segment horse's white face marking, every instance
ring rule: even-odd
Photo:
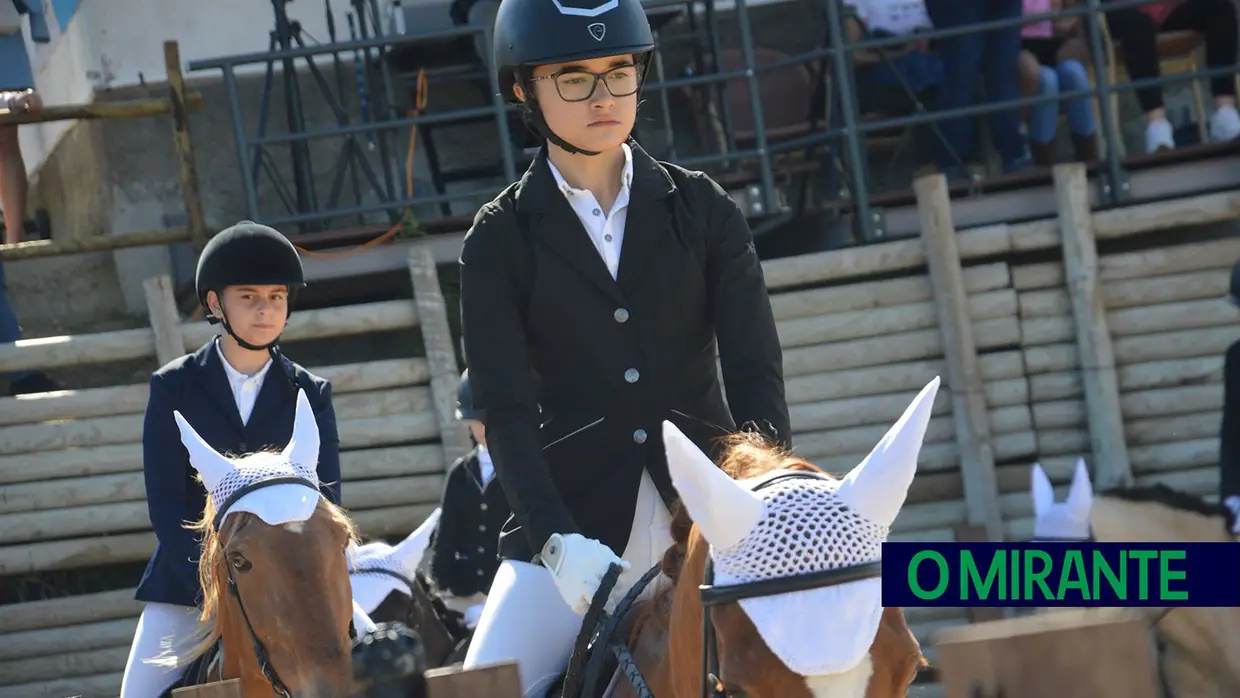
[[[857,666],[843,673],[812,676],[806,677],[805,681],[811,693],[814,698],[865,698],[869,682],[873,672],[873,664],[871,656],[867,653]]]
[[[301,534],[304,530],[305,522],[301,521],[295,521],[284,524],[283,527],[286,531],[296,534]]]

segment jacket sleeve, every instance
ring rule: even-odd
[[[1240,342],[1236,342],[1226,351],[1224,367],[1224,401],[1220,437],[1220,499],[1240,494]]]
[[[513,214],[490,203],[481,209],[461,249],[461,306],[463,341],[475,406],[487,411],[486,435],[496,471],[517,523],[521,526],[535,555],[552,534],[579,533],[575,521],[559,494],[542,451],[538,433],[538,409],[525,329],[524,296],[513,267],[525,257],[507,252],[518,232]]]
[[[161,548],[174,563],[168,567],[176,577],[175,581],[192,594],[197,588],[196,567],[200,552],[195,533],[184,526],[193,514],[187,510],[188,495],[186,485],[191,467],[188,453],[180,440],[180,432],[173,413],[178,404],[164,374],[156,374],[151,377],[148,403],[144,417],[143,440],[143,468],[149,517]]]
[[[455,588],[457,577],[455,573],[458,529],[458,508],[453,496],[454,483],[462,461],[458,460],[448,472],[440,502],[441,514],[432,543],[431,574],[438,587],[454,595],[460,595]]]
[[[708,179],[710,187],[706,230],[707,242],[706,280],[716,332],[727,399],[735,423],[741,428],[751,423],[784,447],[791,447],[791,430],[783,377],[782,352],[761,266],[747,221],[739,208],[719,185]]]
[[[332,401],[332,391],[330,381],[323,380],[315,411],[315,418],[319,429],[320,441],[319,460],[317,469],[321,492],[337,505],[341,505],[341,476],[339,450],[339,439],[336,418]]]

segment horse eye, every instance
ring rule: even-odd
[[[230,563],[236,571],[243,572],[247,571],[252,568],[252,563],[243,555],[240,553],[234,553],[230,555]]]

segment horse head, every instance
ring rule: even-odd
[[[438,667],[454,651],[456,640],[436,609],[432,592],[416,570],[429,545],[442,511],[437,507],[421,525],[402,541],[394,546],[378,540],[350,549],[349,566],[354,601],[377,623],[398,622],[406,625],[420,636],[430,667]]]
[[[350,625],[354,616],[345,551],[356,538],[353,525],[343,511],[320,494],[317,473],[319,434],[313,411],[303,391],[298,392],[293,436],[283,451],[253,453],[232,459],[217,452],[199,436],[179,412],[173,413],[192,464],[209,495],[203,519],[194,526],[204,537],[199,575],[204,593],[202,641],[195,650],[200,653],[221,638],[224,646],[223,678],[240,678],[244,695],[282,695],[298,698],[323,698],[347,695],[352,678]]]
[[[807,462],[743,435],[735,439],[719,467],[669,422],[663,423],[668,466],[684,510],[692,520],[675,582],[668,631],[668,681],[676,698],[692,698],[701,690],[704,635],[715,637],[718,676],[711,678],[724,695],[739,693],[755,698],[893,698],[904,695],[924,660],[899,608],[883,609],[878,568],[882,545],[907,496],[939,383],[937,378],[926,386],[865,460],[842,478],[830,477]],[[716,592],[766,586],[764,595],[742,595],[735,601],[710,605],[709,616],[698,587],[711,575]],[[850,577],[849,572],[867,569],[874,574]],[[779,589],[790,582],[795,591]]]
[[[1076,464],[1068,497],[1063,503],[1056,502],[1052,483],[1039,463],[1034,464],[1031,475],[1031,490],[1035,513],[1034,541],[1085,541],[1091,538],[1090,518],[1093,501],[1093,488],[1084,459],[1080,457]]]

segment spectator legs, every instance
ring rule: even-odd
[[[1209,68],[1219,68],[1236,65],[1238,37],[1236,7],[1231,0],[1187,0],[1168,14],[1163,27],[1164,31],[1194,30],[1203,34],[1206,42],[1206,63]],[[1218,75],[1210,80],[1215,102],[1216,110],[1210,120],[1210,137],[1216,141],[1229,141],[1240,137],[1240,116],[1236,109],[1236,91],[1235,74]]]
[[[939,50],[944,62],[944,72],[949,77],[941,91],[939,105],[942,110],[961,108],[974,104],[979,73],[984,77],[988,101],[1004,101],[1018,99],[1020,88],[1018,66],[1020,46],[1020,27],[1011,27],[984,33],[953,37],[940,40]],[[1021,0],[989,0],[985,2],[962,2],[958,0],[926,0],[926,8],[936,28],[958,27],[983,21],[1019,16],[1022,9]],[[1020,116],[1018,108],[1011,108],[989,115],[995,147],[1003,161],[1004,172],[1011,172],[1025,165],[1025,142],[1019,131]],[[954,153],[943,150],[940,159],[940,166],[951,175],[957,174],[973,155],[973,126],[971,118],[958,118],[940,122],[940,128]]]

